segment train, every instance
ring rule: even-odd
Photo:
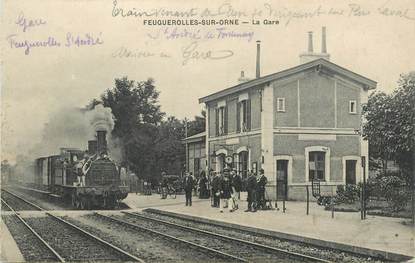
[[[120,176],[120,168],[109,157],[107,151],[106,130],[100,130],[96,132],[96,140],[92,140],[88,141],[88,149],[84,151],[74,148],[60,148],[60,154],[37,158],[34,164],[34,184],[40,189],[49,191],[53,197],[59,198],[66,202],[70,202],[74,208],[88,210],[96,207],[101,208],[113,209],[117,207],[121,200],[125,199],[129,192],[129,186],[122,183]],[[88,168],[85,177],[85,185],[80,184],[77,175],[79,172],[78,167],[79,162],[88,163]]]

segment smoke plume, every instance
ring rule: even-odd
[[[101,104],[97,104],[92,110],[87,110],[79,108],[67,107],[61,109],[55,112],[50,118],[49,122],[44,126],[42,138],[40,142],[36,144],[34,148],[29,151],[28,159],[33,160],[40,157],[48,156],[60,153],[60,148],[75,148],[83,150],[87,149],[88,140],[96,139],[96,131],[103,130],[107,131],[107,138],[109,155],[113,159],[120,162],[122,158],[121,153],[121,149],[117,140],[111,137],[111,133],[114,127],[115,120],[110,107],[105,107]]]

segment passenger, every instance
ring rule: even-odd
[[[238,201],[238,200],[240,196],[240,189],[241,187],[238,182],[238,175],[236,174],[236,170],[232,170],[230,179],[231,181],[232,192],[233,192],[231,196],[230,202],[232,206],[232,211],[234,211],[238,209],[239,208]]]
[[[190,174],[190,178],[191,176],[193,180],[192,191],[193,189],[193,195],[196,196],[197,196],[198,186],[198,178],[195,177],[192,172],[188,173]]]
[[[184,182],[183,182],[185,194],[186,200],[186,206],[192,206],[192,191],[194,183],[194,179],[193,178],[190,174],[191,173],[187,172],[185,174]]]
[[[204,199],[209,198],[208,188],[207,187],[208,181],[206,176],[205,171],[202,170],[200,174],[199,185],[199,197],[200,199]]]
[[[227,207],[228,207],[230,212],[233,212],[233,203],[229,202],[231,198],[232,192],[231,182],[230,177],[229,170],[230,169],[226,168],[224,170],[224,174],[221,181],[220,188],[220,192],[221,204],[220,212],[223,213],[223,209]]]
[[[234,189],[234,194],[237,200],[240,200],[240,193],[242,189],[242,177],[237,172],[235,168],[232,172],[232,185]]]
[[[168,180],[167,177],[166,172],[163,171],[161,174],[161,183],[160,185],[161,189],[162,199],[166,199],[167,197],[168,184]]]
[[[256,212],[256,203],[257,197],[256,199],[257,184],[257,180],[255,175],[251,172],[249,172],[248,177],[246,183],[246,187],[248,194],[247,200],[248,202],[248,206],[247,210],[244,211],[246,212]]]
[[[265,187],[267,183],[267,179],[264,174],[264,170],[262,169],[260,169],[260,174],[258,180],[258,207],[262,209],[265,209],[266,200],[265,199]]]
[[[211,184],[212,190],[213,205],[211,206],[218,208],[219,208],[220,204],[220,177],[218,173],[214,173]]]

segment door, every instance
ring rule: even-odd
[[[277,200],[287,200],[288,192],[287,193],[288,188],[287,186],[288,166],[288,160],[277,160]]]
[[[346,160],[346,184],[351,184],[355,185],[356,183],[356,165],[357,161],[355,160]]]

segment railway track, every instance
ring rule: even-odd
[[[186,240],[169,234],[136,224],[127,221],[113,216],[109,216],[98,213],[95,213],[94,215],[104,220],[112,222],[134,229],[139,232],[146,232],[156,237],[160,237],[174,242],[179,243],[187,247],[191,247],[204,253],[210,255],[209,261],[222,262],[248,262],[245,259],[228,253],[192,242]]]
[[[28,261],[45,261],[64,262],[64,259],[42,238],[15,210],[1,197],[1,201],[4,206],[8,208],[8,210],[15,213],[12,215],[2,216],[2,219],[5,223],[13,236],[21,251],[24,257]]]
[[[24,198],[9,191],[4,189],[1,189],[1,194],[2,200],[8,204],[7,208],[13,207],[13,211],[44,211],[45,209],[25,199]]]
[[[11,211],[9,207],[3,200],[2,198],[1,200],[1,211]]]
[[[61,218],[46,212],[44,216],[24,218],[10,205],[2,197],[2,203],[8,207],[13,213],[12,215],[3,215],[2,217],[20,248],[25,259],[29,261],[53,261],[57,262],[76,261],[127,261],[144,262],[143,260],[104,240]]]
[[[317,246],[296,241],[288,240],[269,235],[255,231],[243,230],[239,228],[209,221],[198,220],[197,218],[190,218],[168,213],[150,209],[145,211],[144,214],[138,214],[141,215],[145,215],[160,220],[201,230],[214,232],[226,236],[233,237],[269,246],[276,247],[276,248],[306,255],[333,262],[382,262],[381,258],[376,258],[359,254],[342,251],[337,249]]]
[[[331,262],[319,258],[279,249],[261,244],[219,234],[190,227],[172,223],[140,214],[126,212],[122,212],[125,216],[112,216],[110,217],[99,214],[98,215],[107,219],[115,221],[121,224],[127,224],[137,229],[155,232],[169,237],[199,248],[213,251],[226,257],[231,261],[248,262]]]

